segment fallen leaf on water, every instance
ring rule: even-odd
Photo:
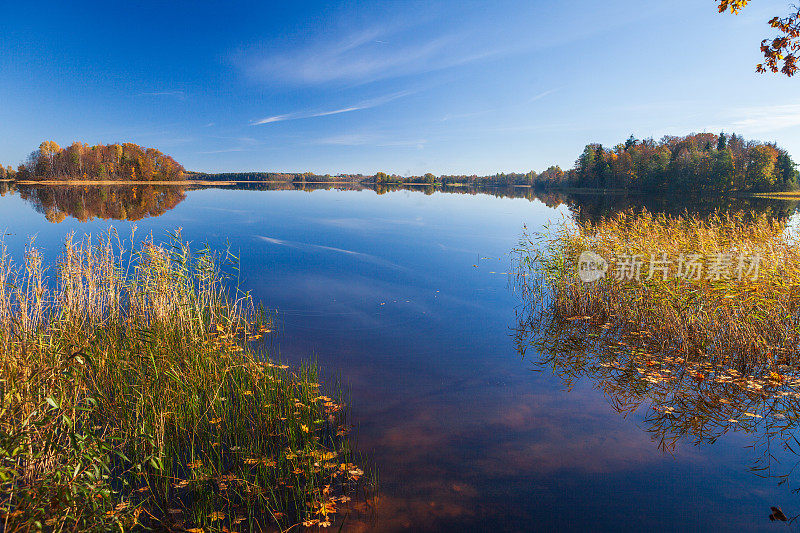
[[[788,519],[780,508],[781,507],[769,507],[772,512],[769,516],[771,521],[782,521],[786,522]]]

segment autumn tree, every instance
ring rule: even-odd
[[[61,148],[50,140],[41,144],[38,150],[31,153],[26,162],[20,165],[18,179],[77,179],[171,181],[184,179],[184,168],[170,157],[153,148],[147,148],[131,143],[92,146],[82,143],[75,142],[66,148]]]
[[[566,172],[556,181],[544,173],[539,175],[533,186],[554,187],[618,188],[648,192],[697,193],[783,191],[794,190],[798,184],[798,173],[795,164],[787,152],[775,145],[744,140],[741,136],[720,134],[703,133],[684,136],[666,136],[657,142],[651,139],[639,141],[633,139],[615,146],[613,150],[607,150],[598,144],[588,144],[576,161],[574,168]]]
[[[790,12],[786,17],[774,16],[769,22],[770,27],[778,30],[778,35],[771,39],[764,39],[761,43],[761,51],[764,56],[764,62],[757,65],[756,70],[762,73],[768,70],[774,73],[780,72],[788,76],[793,76],[797,71],[797,61],[800,54],[800,5],[791,9],[797,9],[795,13]],[[728,12],[736,14],[750,2],[750,0],[717,0],[719,13]]]

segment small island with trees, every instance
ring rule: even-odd
[[[147,148],[131,143],[100,145],[91,146],[87,144],[75,142],[64,149],[51,140],[40,143],[39,149],[32,152],[25,161],[18,166],[16,170],[9,166],[4,168],[0,164],[0,179],[11,179],[17,181],[79,181],[83,180],[124,182],[125,181],[156,181],[160,182],[181,181],[185,179],[185,169],[171,157],[154,148]]]

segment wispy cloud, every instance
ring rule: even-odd
[[[497,49],[480,49],[473,38],[465,34],[449,34],[426,36],[412,28],[393,28],[377,27],[350,33],[335,40],[321,39],[309,44],[292,47],[290,51],[278,51],[267,49],[253,49],[240,53],[235,60],[248,76],[259,81],[278,81],[300,84],[317,84],[339,82],[362,84],[377,80],[443,69],[468,63],[497,54]]]
[[[295,118],[303,118],[298,116],[294,116],[291,114],[285,114],[281,115],[277,115],[264,118],[252,122],[252,125],[261,125],[288,120]]]
[[[537,94],[528,99],[528,103],[532,103],[533,102],[541,99],[559,90],[554,88]]]
[[[522,107],[544,98],[549,95],[558,91],[557,87],[536,94],[524,101],[501,106],[488,108],[480,110],[470,111],[458,113],[450,113],[445,115],[441,120],[445,122],[458,119],[471,118],[501,111],[505,111]]]
[[[718,112],[714,118],[703,126],[703,131],[718,132],[722,131],[731,132],[747,135],[762,135],[790,128],[800,127],[800,104],[778,104],[780,105],[751,106],[736,108],[727,108]],[[694,122],[702,115],[698,112]],[[682,130],[679,125],[674,131]]]
[[[800,104],[790,104],[786,105],[777,105],[746,108],[739,110],[740,118],[733,120],[732,125],[737,131],[760,132],[766,132],[800,126]]]
[[[256,238],[273,245],[283,246],[306,251],[331,252],[346,255],[359,260],[394,269],[404,271],[409,269],[403,266],[374,255],[356,251],[323,245],[284,240],[272,237],[260,235],[255,235]]]
[[[412,94],[415,91],[402,91],[376,98],[363,101],[355,105],[331,110],[321,111],[306,111],[275,115],[252,121],[250,125],[263,125],[282,121],[321,117],[336,115],[356,111],[373,108]]]

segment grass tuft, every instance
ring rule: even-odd
[[[570,324],[572,328],[602,326],[603,335],[615,338],[633,332],[646,340],[648,351],[709,360],[783,364],[797,363],[800,340],[800,247],[785,222],[778,222],[763,216],[739,214],[716,214],[704,219],[687,216],[678,217],[628,212],[594,221],[565,222],[544,233],[525,235],[517,251],[519,285],[537,310],[531,316],[542,332]],[[650,258],[663,259],[663,254],[675,264],[684,256],[698,255],[704,259],[704,268],[696,278],[678,277],[672,272],[665,278],[657,270],[649,277]],[[592,251],[612,262],[606,277],[590,283],[583,282],[578,275],[578,260],[582,251]],[[638,279],[615,275],[613,258],[635,257],[642,263]],[[728,276],[710,276],[709,265],[721,256],[730,259]],[[741,275],[737,274],[739,257],[746,258]],[[754,257],[760,257],[757,272],[751,271]]]
[[[329,526],[363,481],[364,472],[356,466],[346,436],[349,429],[340,395],[322,392],[314,364],[295,369],[270,361],[254,342],[274,329],[268,316],[222,272],[235,258],[228,254],[220,258],[207,249],[194,254],[177,234],[170,245],[158,245],[149,240],[127,251],[119,239],[110,234],[98,241],[67,239],[59,262],[47,269],[40,252],[30,247],[18,266],[0,245],[0,529],[6,531],[83,531],[136,528],[219,531],[249,531],[277,526],[283,530],[297,524]]]

